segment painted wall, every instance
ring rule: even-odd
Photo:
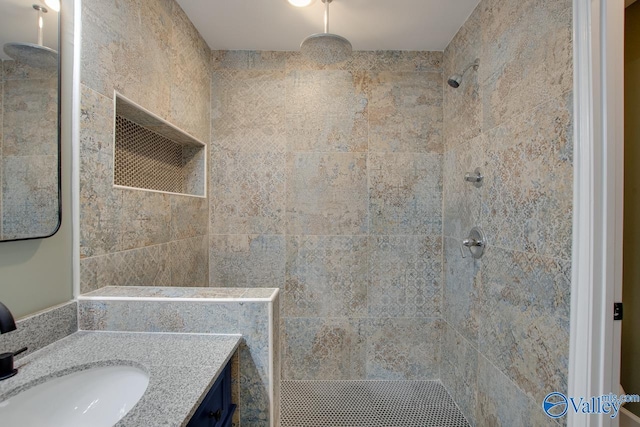
[[[62,150],[62,218],[60,230],[52,238],[10,242],[0,242],[0,301],[7,305],[15,317],[23,317],[55,305],[69,301],[72,297],[72,266],[71,187],[71,114],[63,114],[61,146]],[[73,47],[73,0],[62,0],[64,15],[61,41],[62,69],[62,111],[71,111]]]
[[[459,89],[444,86],[444,295],[443,314],[446,321],[443,336],[442,380],[464,413],[475,425],[514,426],[555,424],[539,409],[544,396],[553,391],[566,392],[568,371],[572,205],[572,4],[570,0],[549,1],[533,0],[483,0],[444,51],[444,74],[450,76],[477,58],[481,59],[478,72],[468,74]],[[489,244],[482,260],[462,259],[459,248],[461,239],[477,224],[485,230]],[[483,167],[485,180],[479,189],[464,181],[464,175],[477,167]]]
[[[637,365],[637,356],[640,352],[640,337],[636,327],[640,322],[640,266],[638,262],[640,255],[635,238],[640,238],[640,223],[637,219],[640,187],[640,172],[637,167],[640,156],[640,125],[638,119],[640,112],[640,87],[637,77],[640,73],[640,3],[635,3],[626,8],[625,25],[625,142],[624,223],[623,299],[624,307],[624,318],[622,324],[621,384],[628,394],[640,394],[640,370]],[[640,417],[640,403],[626,404],[627,408]]]
[[[208,203],[207,199],[113,188],[113,102],[114,90],[204,142],[208,141],[210,133],[210,50],[176,2],[164,0],[141,2],[131,0],[117,1],[84,0],[83,5],[81,84],[80,223],[81,293],[109,285],[202,286],[208,285]]]
[[[441,194],[442,190],[442,52],[356,52],[349,61],[331,66],[319,66],[292,52],[224,52],[213,52],[210,178],[210,286],[277,287],[282,289],[283,378],[299,380],[362,379],[439,379],[442,288]]]

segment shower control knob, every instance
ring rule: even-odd
[[[471,247],[479,247],[484,245],[485,244],[481,241],[478,241],[474,239],[464,239],[462,242],[463,245],[470,248]]]
[[[480,168],[476,168],[473,173],[466,173],[464,177],[465,181],[473,183],[475,187],[480,187],[484,178]]]
[[[486,244],[486,239],[484,234],[482,230],[478,227],[474,227],[470,232],[468,238],[463,240],[460,247],[462,257],[466,259],[465,251],[468,249],[471,253],[472,257],[476,259],[480,258],[484,253],[485,248]]]

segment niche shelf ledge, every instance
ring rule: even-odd
[[[206,197],[206,144],[170,123],[121,95],[115,91],[114,150],[113,160],[114,174],[114,187],[204,198]]]

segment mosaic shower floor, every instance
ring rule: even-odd
[[[469,427],[469,425],[442,384],[436,381],[283,381],[281,391],[281,427]]]

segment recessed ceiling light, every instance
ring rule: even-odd
[[[292,5],[298,7],[305,7],[310,5],[316,0],[286,0]]]

